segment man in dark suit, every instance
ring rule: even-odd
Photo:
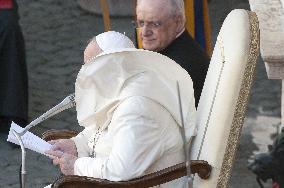
[[[23,35],[20,26],[18,22],[19,18],[17,10],[17,5],[15,0],[0,0],[0,133],[7,134],[10,127],[11,121],[13,121],[21,126],[25,126],[27,122],[28,110],[28,87],[27,72],[25,54],[25,49]]]
[[[142,45],[144,49],[158,52],[174,60],[175,61],[188,72],[192,79],[194,88],[195,102],[195,106],[197,107],[202,90],[210,60],[208,56],[198,44],[193,39],[185,28],[185,21],[184,4],[183,0],[137,0],[136,15],[137,13],[137,26],[139,29],[139,34],[142,41]]]

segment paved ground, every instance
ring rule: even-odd
[[[37,117],[62,100],[65,96],[74,91],[74,82],[78,71],[82,62],[82,52],[88,40],[97,34],[103,32],[102,22],[102,18],[83,11],[79,8],[75,0],[39,0],[35,1],[19,1],[19,5],[22,28],[25,36],[29,77],[29,85],[30,107],[29,114],[30,120]],[[250,102],[238,153],[230,184],[230,187],[237,188],[254,188],[258,187],[255,181],[254,175],[247,170],[246,166],[248,158],[254,152],[265,151],[267,144],[271,142],[270,135],[276,130],[276,126],[280,123],[280,112],[281,82],[277,80],[268,80],[266,74],[263,62],[259,59],[257,67],[256,79],[253,86]],[[0,134],[0,169],[0,187],[9,188],[15,188],[19,187],[18,180],[18,172],[21,156],[20,150],[11,148],[5,141],[5,136]],[[27,187],[32,188],[42,187],[55,179],[58,174],[58,170],[52,166],[50,162],[47,158],[33,152],[28,152],[27,155],[28,162],[27,167],[28,174]],[[231,9],[240,8],[249,9],[247,0],[230,0],[229,2],[220,0],[211,0],[210,7],[210,15],[211,17],[213,42],[216,40],[216,36],[225,17]],[[39,134],[47,129],[56,128],[78,128],[75,117],[75,110],[69,110],[51,119],[44,122],[38,127],[34,128],[32,132]],[[131,23],[131,18],[112,18],[113,29],[122,32],[133,38]]]

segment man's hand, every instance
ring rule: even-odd
[[[61,171],[64,175],[73,175],[74,173],[74,164],[78,157],[75,156],[67,153],[63,153],[59,151],[50,151],[49,154],[50,154],[52,159],[53,159],[53,164],[59,166]]]
[[[74,173],[74,164],[77,158],[77,151],[75,143],[70,139],[60,139],[58,140],[53,140],[48,142],[51,144],[52,144],[52,148],[49,150],[45,152],[53,161],[54,166],[55,165],[59,165],[61,172],[65,175],[73,175]]]
[[[77,151],[76,146],[73,140],[69,139],[60,139],[58,140],[53,140],[48,142],[51,144],[52,144],[52,148],[48,151],[46,153],[50,155],[53,155],[49,152],[54,151],[61,151],[63,153],[69,154],[75,156],[77,156]]]

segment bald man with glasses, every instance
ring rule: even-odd
[[[197,107],[202,90],[210,60],[206,53],[193,39],[185,28],[185,21],[184,4],[183,0],[137,0],[136,15],[137,13],[137,26],[139,29],[139,34],[142,41],[142,48],[148,50],[158,52],[172,59],[188,72],[192,79],[194,88],[195,106]]]

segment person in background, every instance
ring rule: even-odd
[[[0,133],[3,133],[7,134],[9,130],[11,122],[13,121],[19,125],[24,126],[27,124],[28,118],[28,83],[26,63],[25,48],[24,40],[20,25],[19,24],[18,6],[15,0],[0,0]]]
[[[205,51],[196,43],[185,28],[184,0],[137,0],[136,14],[137,16],[137,25],[142,44],[143,49],[158,52],[172,59],[188,72],[191,77],[193,82],[195,101],[195,106],[197,107],[209,65],[209,58]]]

